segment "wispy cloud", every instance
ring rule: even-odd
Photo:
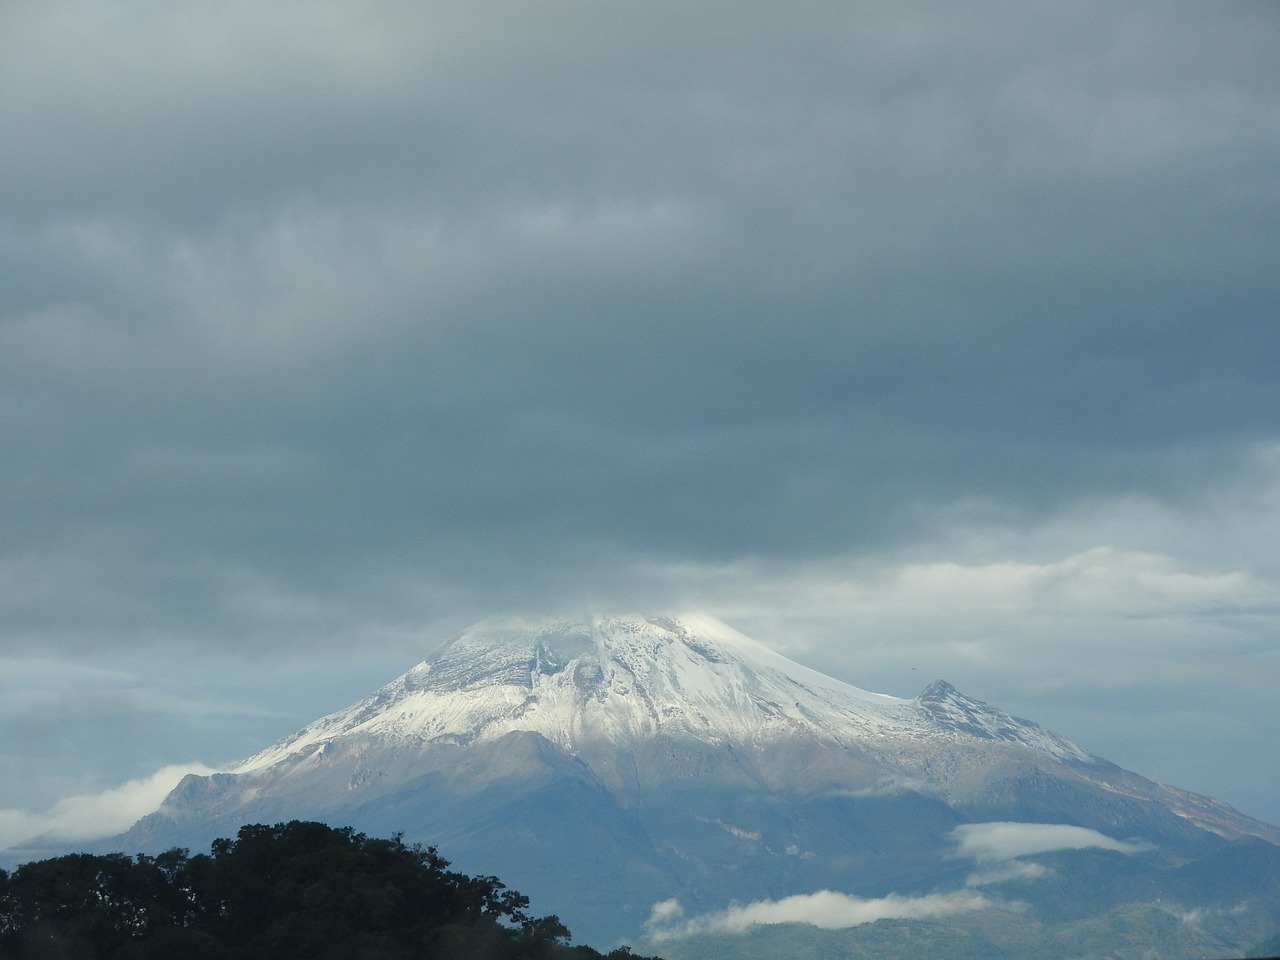
[[[985,896],[973,887],[1015,880],[1032,880],[1049,872],[1039,864],[1018,861],[1020,857],[1066,849],[1101,848],[1131,854],[1146,848],[1143,844],[1117,840],[1094,830],[1073,825],[1005,822],[965,824],[952,831],[959,856],[973,858],[981,868],[967,879],[965,889],[909,897],[894,893],[878,898],[864,898],[829,890],[731,906],[724,910],[686,917],[679,900],[671,899],[654,904],[645,928],[650,939],[657,942],[700,934],[735,934],[763,924],[802,923],[828,929],[841,929],[885,919],[914,919],[952,915],[1002,906],[1008,908],[1011,904]]]
[[[987,909],[996,905],[995,901],[971,890],[937,893],[914,897],[892,894],[879,898],[867,899],[823,889],[811,894],[793,896],[774,901],[758,901],[745,905],[734,905],[725,910],[686,918],[678,901],[668,900],[654,905],[646,929],[651,940],[660,941],[707,933],[741,933],[759,924],[803,923],[826,929],[841,929],[890,918],[907,919],[942,916]]]
[[[994,885],[1008,882],[1034,880],[1048,875],[1050,871],[1044,866],[1038,863],[1015,860],[987,865],[971,874],[965,881],[965,887],[974,887]]]
[[[0,849],[38,837],[64,841],[84,841],[107,837],[125,830],[142,817],[158,809],[169,792],[188,774],[208,775],[215,770],[197,763],[167,766],[148,777],[136,779],[99,793],[78,795],[64,798],[42,812],[31,812],[14,809],[0,810]]]
[[[1034,854],[1069,849],[1100,848],[1131,854],[1147,848],[1142,844],[1117,840],[1094,830],[1073,825],[1011,822],[989,822],[962,825],[955,828],[951,835],[958,845],[958,855],[975,859],[980,863],[1000,862]]]

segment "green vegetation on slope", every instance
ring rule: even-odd
[[[190,856],[184,849],[153,856],[75,854],[26,864],[10,874],[0,870],[0,957],[9,960],[61,957],[70,960],[143,960],[182,957],[186,960],[389,960],[430,958],[480,960],[586,960],[603,956],[589,947],[568,945],[569,932],[556,916],[532,917],[527,913],[528,899],[492,877],[471,877],[451,870],[435,849],[404,845],[400,838],[372,839],[348,829],[295,821],[283,824],[243,826],[236,839],[215,840],[210,855]],[[613,960],[631,956],[624,947],[606,955]]]

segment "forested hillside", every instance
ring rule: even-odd
[[[473,960],[587,960],[603,956],[591,947],[569,945],[570,933],[556,916],[534,917],[528,913],[529,898],[507,888],[495,877],[472,877],[451,870],[435,849],[405,845],[400,838],[374,840],[349,828],[333,828],[319,823],[294,821],[273,826],[244,826],[235,839],[216,840],[207,856],[176,849],[156,856],[74,854],[26,864],[10,874],[0,870],[0,956],[7,960],[66,958],[70,960],[139,960],[180,957],[186,960],[327,960],[454,958]],[[625,947],[606,955],[616,959],[631,956]]]

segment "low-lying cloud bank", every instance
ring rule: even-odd
[[[1128,854],[1135,853],[1147,848],[1142,844],[1117,840],[1098,831],[1073,825],[1012,822],[987,822],[961,825],[955,828],[951,835],[958,845],[958,855],[972,858],[981,863],[1004,861],[1035,854],[1067,849],[1101,848]]]
[[[142,817],[158,809],[169,792],[188,774],[207,775],[216,771],[204,765],[196,763],[167,766],[148,777],[136,779],[99,793],[72,796],[60,800],[44,811],[36,813],[13,809],[0,810],[0,850],[39,837],[57,841],[85,841],[107,837],[125,831]]]
[[[659,941],[708,933],[741,933],[758,924],[805,923],[827,929],[841,929],[890,918],[905,919],[941,916],[986,909],[995,905],[994,901],[981,894],[968,890],[909,897],[893,894],[880,898],[866,899],[823,889],[813,894],[791,896],[777,901],[760,901],[686,919],[677,900],[669,900],[655,905],[645,926],[650,939]]]
[[[1103,848],[1131,855],[1147,848],[1144,844],[1117,840],[1095,830],[1071,825],[1010,822],[990,822],[960,825],[950,835],[957,844],[957,856],[974,859],[980,868],[967,879],[965,889],[918,896],[891,894],[881,898],[867,899],[828,890],[780,899],[731,906],[725,910],[686,918],[679,902],[673,899],[654,904],[645,928],[650,940],[661,941],[701,934],[739,934],[758,924],[805,923],[828,929],[841,929],[885,919],[915,919],[950,915],[1012,905],[975,891],[974,887],[1004,882],[1033,880],[1048,874],[1047,868],[1018,858],[1065,849]]]

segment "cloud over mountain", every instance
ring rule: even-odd
[[[980,863],[1008,860],[1033,854],[1066,849],[1081,849],[1093,847],[1127,853],[1132,853],[1148,848],[1143,844],[1116,840],[1096,830],[1064,824],[1004,822],[961,824],[951,832],[958,843],[958,855],[972,857]]]
[[[122,832],[142,817],[159,809],[163,800],[182,779],[189,775],[209,775],[216,771],[202,764],[169,765],[148,777],[130,781],[98,793],[66,797],[40,813],[11,809],[0,809],[0,849],[36,838],[53,843],[96,840]]]
[[[646,931],[649,938],[655,942],[705,933],[741,933],[756,924],[803,923],[826,929],[840,929],[890,918],[907,919],[942,916],[991,908],[995,903],[985,896],[971,891],[961,891],[912,897],[891,894],[883,898],[867,899],[826,890],[804,895],[797,895],[774,901],[759,901],[714,913],[685,918],[677,901],[666,901],[655,905]]]
[[[150,693],[195,700],[210,675],[239,677],[240,719],[213,730],[175,708],[166,724],[138,706],[129,736],[103,744],[70,721],[0,713],[0,805],[31,810],[199,755],[214,766],[344,701],[420,653],[421,638],[500,612],[581,608],[706,608],[840,676],[910,697],[919,670],[992,695],[1162,779],[1218,789],[1259,815],[1280,819],[1280,802],[1265,762],[1280,734],[1275,696],[1280,514],[1280,393],[1275,390],[1279,32],[1271,4],[1076,3],[1061,8],[984,0],[945,10],[916,2],[602,5],[572,0],[246,2],[45,0],[0,8],[0,441],[1,445],[0,668],[36,656],[107,669],[128,660]],[[250,710],[261,677],[286,678],[300,660],[316,666],[314,696],[271,717]]]

